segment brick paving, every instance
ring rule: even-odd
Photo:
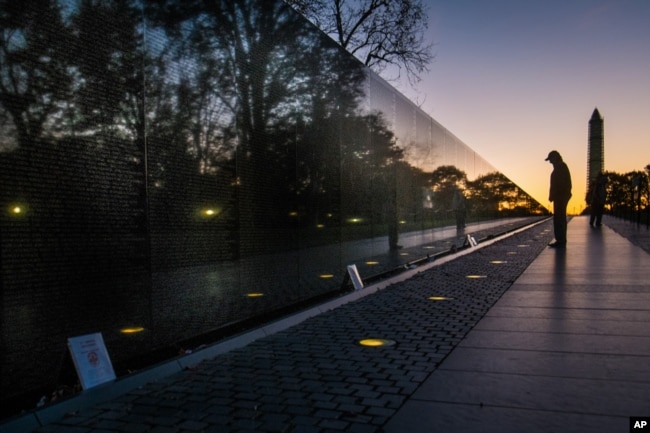
[[[150,383],[114,400],[68,416],[57,422],[37,429],[39,433],[71,432],[79,433],[131,432],[181,433],[188,432],[326,433],[343,431],[361,433],[381,432],[382,427],[404,402],[435,369],[546,246],[552,237],[551,221],[547,221],[460,258],[437,266],[378,292],[307,320],[298,325],[207,361],[165,379]],[[382,347],[363,347],[358,342],[366,337],[392,340],[394,344]],[[448,299],[436,302],[429,297],[443,297]]]

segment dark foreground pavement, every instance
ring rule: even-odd
[[[650,255],[608,228],[597,229],[589,227],[587,218],[574,218],[569,226],[569,242],[566,250],[545,249],[465,338],[390,420],[384,431],[418,433],[423,432],[622,432],[643,431],[631,424],[631,417],[646,417],[645,422],[650,420]],[[647,229],[613,220],[607,221],[621,233],[635,233],[639,246],[648,240]]]
[[[115,394],[120,382],[88,394],[87,401],[108,399],[80,410],[72,404],[59,406],[59,416],[55,408],[0,426],[0,431],[97,433],[104,432],[410,432],[628,432],[630,416],[650,416],[650,255],[607,227],[591,229],[586,218],[574,218],[569,225],[569,247],[561,252],[545,247],[552,238],[552,223],[548,221],[436,266],[382,289],[368,288],[368,297],[356,291],[354,302],[331,303],[295,321],[297,325],[284,329],[271,325],[256,335],[243,336],[221,344],[226,349],[206,349],[211,358],[198,363],[200,353],[184,358],[171,367],[160,367],[157,374],[139,375],[150,380],[123,394]],[[370,338],[389,340],[383,347],[363,347],[358,341]]]

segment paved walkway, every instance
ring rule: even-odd
[[[605,215],[603,221],[607,226],[636,245],[643,249],[650,254],[650,225],[646,224],[641,224]]]
[[[567,251],[546,249],[532,264],[432,375],[424,383],[389,422],[385,432],[447,432],[628,432],[630,416],[650,416],[650,255],[606,227],[599,229],[589,228],[587,218],[574,218],[570,224]]]
[[[586,218],[574,218],[569,225],[569,244],[565,252],[546,248],[553,234],[550,220],[448,262],[426,269],[412,277],[377,291],[337,307],[330,305],[292,327],[281,329],[272,324],[255,334],[223,343],[229,350],[205,349],[214,355],[197,364],[197,353],[162,368],[167,374],[144,374],[146,385],[128,378],[106,388],[81,395],[80,400],[99,402],[79,410],[72,404],[55,406],[0,427],[0,432],[83,433],[130,432],[182,433],[193,432],[327,433],[332,432],[412,433],[497,432],[627,432],[630,416],[650,416],[650,255],[608,228],[591,229]],[[367,348],[358,343],[367,337],[388,340],[388,346]],[[130,391],[112,395],[113,390],[130,383]]]

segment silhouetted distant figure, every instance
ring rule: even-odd
[[[559,153],[554,150],[550,152],[545,160],[550,162],[554,168],[550,178],[550,184],[549,201],[553,202],[553,217],[555,241],[548,245],[554,248],[565,248],[567,240],[567,217],[566,213],[568,202],[572,195],[571,191],[572,187],[570,172],[566,164]]]
[[[465,229],[466,223],[466,216],[467,210],[466,199],[462,192],[457,188],[454,192],[452,200],[452,207],[455,214],[456,223],[456,227],[459,232]]]
[[[600,227],[602,224],[602,217],[607,194],[606,187],[608,180],[607,176],[601,172],[597,176],[595,183],[590,188],[588,194],[587,201],[590,206],[591,211],[590,222],[590,226],[595,227]]]

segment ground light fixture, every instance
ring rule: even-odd
[[[325,279],[330,279],[334,277],[334,275],[332,274],[322,274],[318,276],[320,277],[318,278]]]
[[[358,342],[359,345],[366,347],[386,347],[395,345],[396,343],[394,340],[377,338],[366,338],[368,339],[363,339]]]
[[[492,264],[505,264],[509,262],[502,260],[501,260],[493,260],[489,262]]]
[[[467,275],[466,278],[471,279],[480,279],[487,278],[487,275]]]
[[[431,296],[427,299],[438,302],[445,301],[453,300],[453,298],[442,296]]]
[[[127,327],[121,328],[119,332],[124,335],[128,335],[137,334],[142,332],[146,329],[145,328],[140,326],[135,326],[131,327]]]
[[[254,292],[250,293],[247,293],[245,296],[249,298],[259,298],[264,296],[264,294],[260,292]]]

